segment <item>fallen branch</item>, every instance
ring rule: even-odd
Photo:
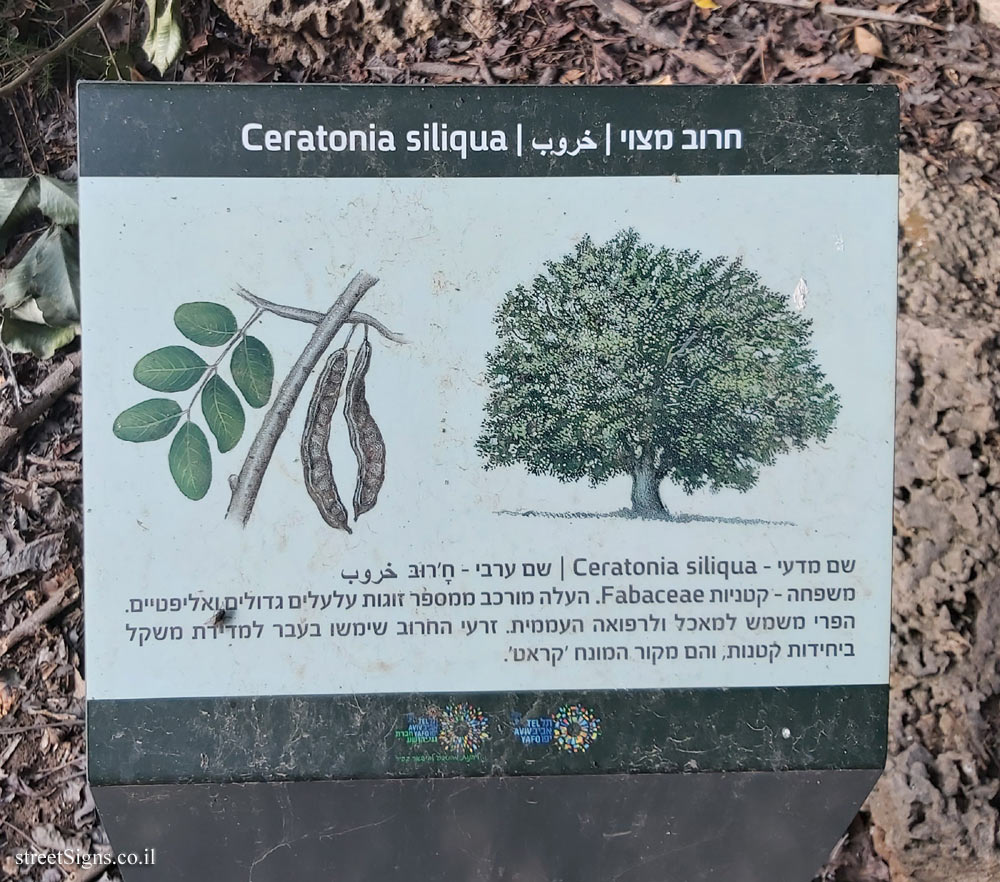
[[[938,61],[939,65],[943,68],[955,71],[956,73],[978,78],[990,82],[1000,82],[1000,70],[990,64],[986,63],[956,62],[942,59]]]
[[[763,58],[768,46],[769,41],[767,36],[761,36],[758,41],[754,50],[737,73],[734,79],[735,84],[739,84],[754,65],[759,61],[763,65]]]
[[[683,44],[681,37],[669,28],[651,24],[651,13],[643,12],[624,0],[582,0],[578,5],[590,5],[596,8],[600,16],[616,24],[637,39],[655,47],[670,50],[672,55],[707,75],[715,77],[721,76],[727,69],[725,62],[713,54],[704,50],[688,50],[681,48]]]
[[[82,478],[81,472],[79,466],[74,467],[45,472],[40,472],[31,477],[37,483],[43,485],[52,485],[62,483],[73,483],[80,482]]]
[[[83,726],[86,720],[80,718],[76,718],[71,720],[58,721],[54,721],[46,723],[14,727],[0,728],[0,735],[4,735],[17,734],[43,730],[49,728],[57,728]]]
[[[499,65],[489,68],[483,63],[479,65],[470,65],[447,62],[414,62],[406,66],[405,72],[413,75],[477,81],[491,82],[494,78],[507,81],[519,79],[521,72],[516,66],[504,65]],[[402,72],[384,67],[380,68],[369,68],[384,74],[391,72],[395,75]]]
[[[5,97],[14,91],[37,73],[46,65],[64,53],[119,2],[119,0],[104,0],[100,6],[90,13],[66,36],[50,49],[34,58],[22,72],[11,81],[0,86],[0,98]]]
[[[29,844],[39,852],[41,852],[41,849],[29,834],[24,831],[10,822],[0,818],[0,823],[1,823],[17,833]]]
[[[456,79],[475,80],[480,76],[479,68],[475,65],[467,65],[444,62],[415,62],[407,65],[407,72],[421,76],[432,76],[447,77]]]
[[[37,609],[0,639],[0,658],[21,641],[37,632],[39,628],[75,601],[76,595],[71,595],[68,587],[61,587]]]
[[[54,368],[45,379],[33,391],[34,400],[10,416],[7,424],[0,427],[0,461],[3,460],[21,433],[43,416],[56,401],[79,381],[80,353],[75,351]]]
[[[953,30],[952,25],[940,25],[922,16],[911,14],[888,13],[880,11],[839,5],[831,3],[818,3],[813,0],[754,0],[761,3],[799,9],[810,10],[815,9],[829,15],[871,20],[888,23],[921,26],[944,32]]]
[[[103,877],[109,871],[109,866],[102,864],[95,864],[90,867],[74,873],[67,878],[64,882],[95,882]]]
[[[586,2],[573,5],[590,5],[596,8],[601,17],[610,20],[643,42],[663,49],[675,49],[680,47],[681,41],[678,35],[668,28],[653,26],[650,21],[650,13],[643,12],[624,0],[586,0]]]
[[[240,286],[237,290],[238,295],[260,309],[288,319],[317,325],[324,319],[324,313],[303,308],[274,303],[258,296]],[[348,324],[361,324],[369,326],[388,340],[395,343],[404,344],[408,342],[403,335],[389,330],[375,317],[359,311],[353,311],[344,321]]]
[[[286,426],[297,399],[315,366],[336,335],[347,321],[359,301],[370,288],[376,284],[378,279],[360,271],[352,280],[318,324],[311,338],[283,381],[255,437],[239,474],[232,482],[232,495],[227,514],[245,525],[250,516],[265,473],[277,443]]]
[[[12,390],[16,409],[20,409],[22,405],[21,389],[17,379],[16,372],[7,346],[0,339],[0,356],[2,359],[5,373]]]

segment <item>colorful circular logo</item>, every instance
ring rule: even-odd
[[[489,718],[478,708],[466,703],[447,706],[439,717],[440,728],[438,738],[439,743],[448,751],[458,754],[476,753],[484,741],[489,739],[488,726]]]
[[[573,704],[561,707],[554,717],[554,742],[560,749],[576,753],[586,751],[599,736],[601,731],[601,720],[585,706]]]

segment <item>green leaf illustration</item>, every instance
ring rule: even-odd
[[[218,442],[219,451],[224,453],[236,446],[242,436],[245,425],[244,411],[236,394],[228,384],[217,375],[208,380],[203,389],[201,399],[203,412],[209,428]]]
[[[223,345],[231,339],[238,329],[235,315],[225,306],[209,302],[192,302],[180,305],[176,310],[174,316],[175,325],[185,337],[197,344],[211,347]]]
[[[188,389],[199,380],[207,366],[204,360],[188,348],[181,346],[168,346],[156,350],[142,357],[136,365],[134,371],[134,378],[141,384],[157,391],[166,392],[176,392]]]
[[[146,400],[129,408],[118,415],[113,424],[113,432],[119,439],[131,442],[142,442],[158,440],[166,436],[174,429],[182,412],[180,406],[173,400],[160,398]]]
[[[177,432],[170,447],[168,460],[171,473],[177,486],[184,495],[193,500],[199,500],[204,497],[210,487],[212,474],[211,454],[205,434],[197,425],[189,421],[183,424]]]
[[[231,371],[235,383],[250,406],[256,408],[264,407],[270,398],[274,374],[274,365],[272,356],[263,342],[253,336],[247,336],[234,348],[231,360]]]

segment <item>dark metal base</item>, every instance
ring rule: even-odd
[[[123,868],[126,882],[283,882],[293,878],[330,879],[339,882],[688,882],[810,882],[880,774],[873,770],[816,771],[384,780],[233,784],[125,785],[94,788],[96,801],[116,853],[155,849],[155,865]]]

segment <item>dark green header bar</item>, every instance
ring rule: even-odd
[[[454,695],[337,695],[105,700],[88,702],[89,775],[93,784],[315,780],[350,778],[475,777],[495,775],[536,775],[845,769],[882,769],[886,753],[888,686],[864,686],[513,693]]]
[[[622,86],[606,87],[468,86],[236,85],[81,83],[78,90],[80,176],[253,177],[428,177],[809,174],[897,174],[898,93],[891,86]]]

